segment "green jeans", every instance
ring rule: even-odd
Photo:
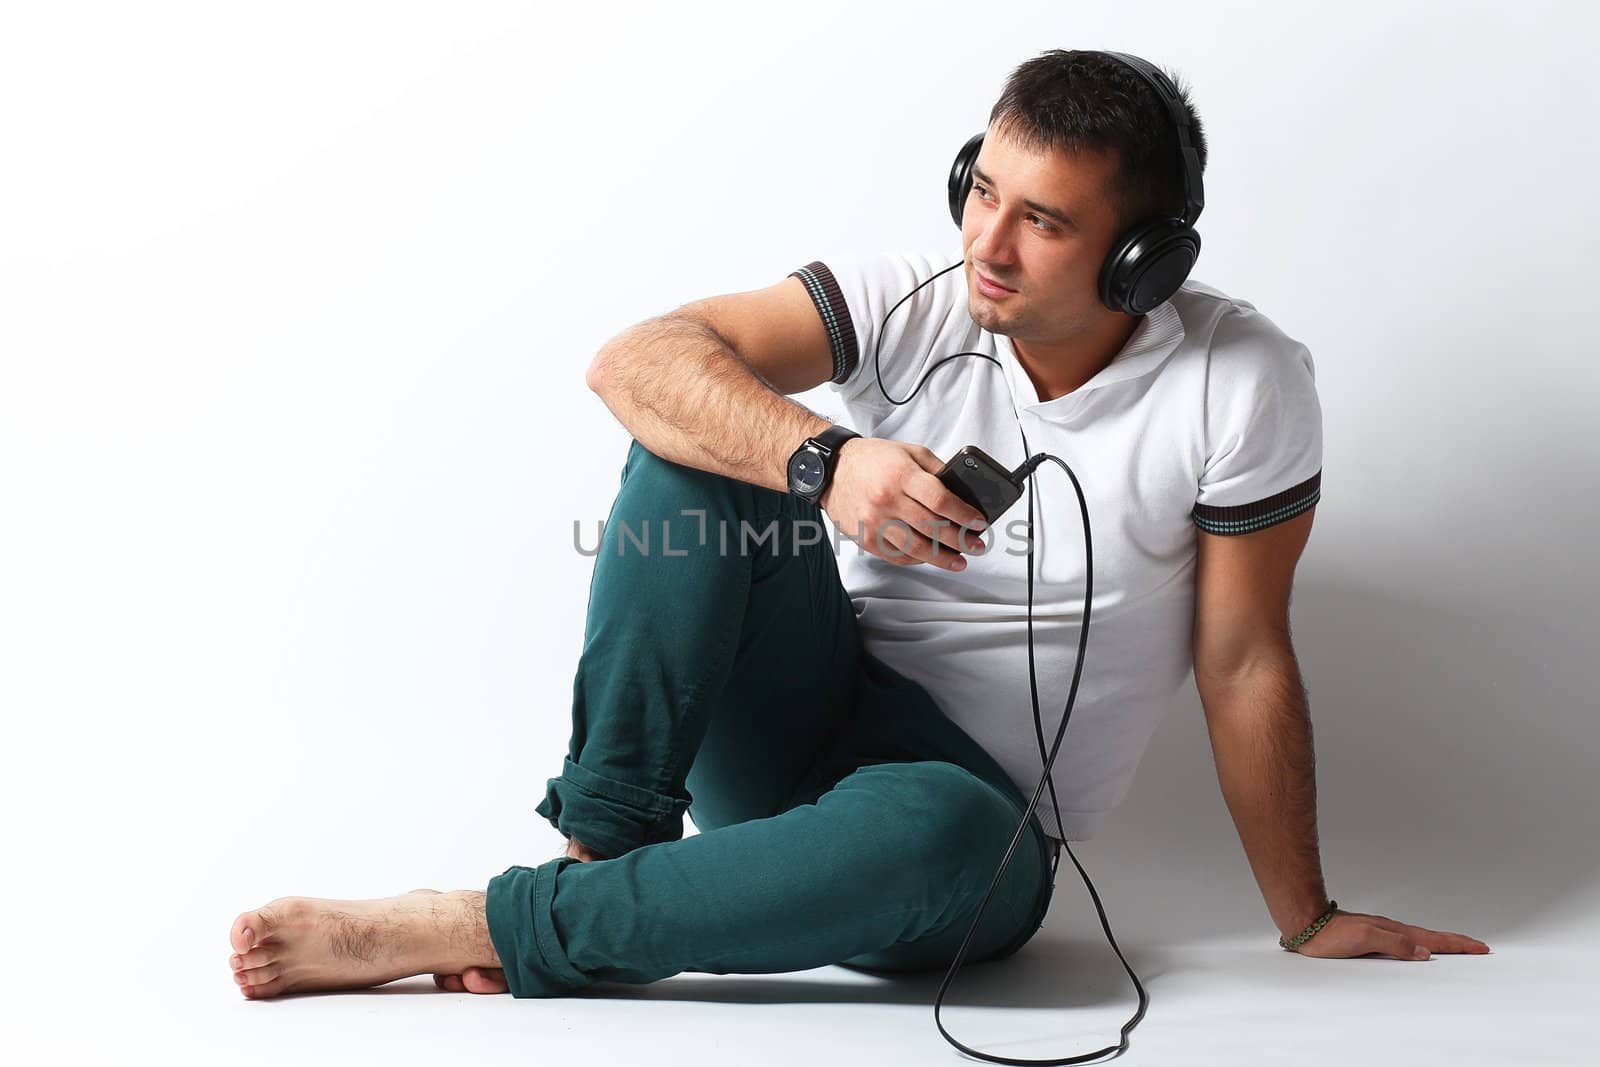
[[[513,866],[487,884],[487,922],[511,992],[519,997],[568,995],[603,980],[643,984],[680,973],[775,973],[833,964],[889,972],[947,968],[965,936],[1026,808],[1026,800],[988,753],[942,713],[926,691],[865,652],[819,507],[777,491],[665,460],[633,441],[603,534],[595,540],[585,636],[574,683],[569,751],[536,810],[562,832],[609,858],[583,863],[562,855],[535,867]],[[1034,817],[983,916],[965,962],[1007,958],[1042,925],[1052,893],[1052,842]],[[700,833],[684,838],[682,816],[687,810]]]

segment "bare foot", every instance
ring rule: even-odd
[[[375,900],[347,901],[297,897],[280,898],[259,909],[241,914],[230,927],[230,942],[235,952],[228,961],[244,996],[255,999],[302,991],[364,988],[427,972],[463,974],[470,968],[499,967],[484,917],[484,894],[480,891],[458,891],[444,894],[419,892]]]

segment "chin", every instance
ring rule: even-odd
[[[992,333],[1001,334],[1009,334],[1008,322],[997,313],[993,305],[984,300],[981,296],[975,295],[969,298],[968,310],[969,316],[979,327]]]

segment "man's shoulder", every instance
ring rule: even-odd
[[[936,329],[948,319],[948,309],[964,298],[966,289],[962,253],[933,248],[866,251],[842,251],[822,257],[793,272],[820,291],[837,293],[851,314],[857,336],[871,336],[880,321],[892,313],[904,329],[919,331]]]
[[[1245,321],[1260,314],[1253,303],[1246,299],[1231,295],[1214,286],[1192,278],[1185,281],[1171,299],[1187,330],[1193,333],[1195,327],[1216,323],[1227,317],[1235,317]]]
[[[1277,361],[1304,352],[1305,346],[1287,333],[1272,319],[1261,311],[1249,300],[1234,296],[1208,284],[1190,278],[1171,299],[1183,323],[1186,337],[1195,353],[1214,360],[1243,361]]]

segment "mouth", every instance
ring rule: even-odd
[[[974,276],[978,289],[986,295],[993,296],[1014,293],[1015,290],[999,284],[974,268]]]

